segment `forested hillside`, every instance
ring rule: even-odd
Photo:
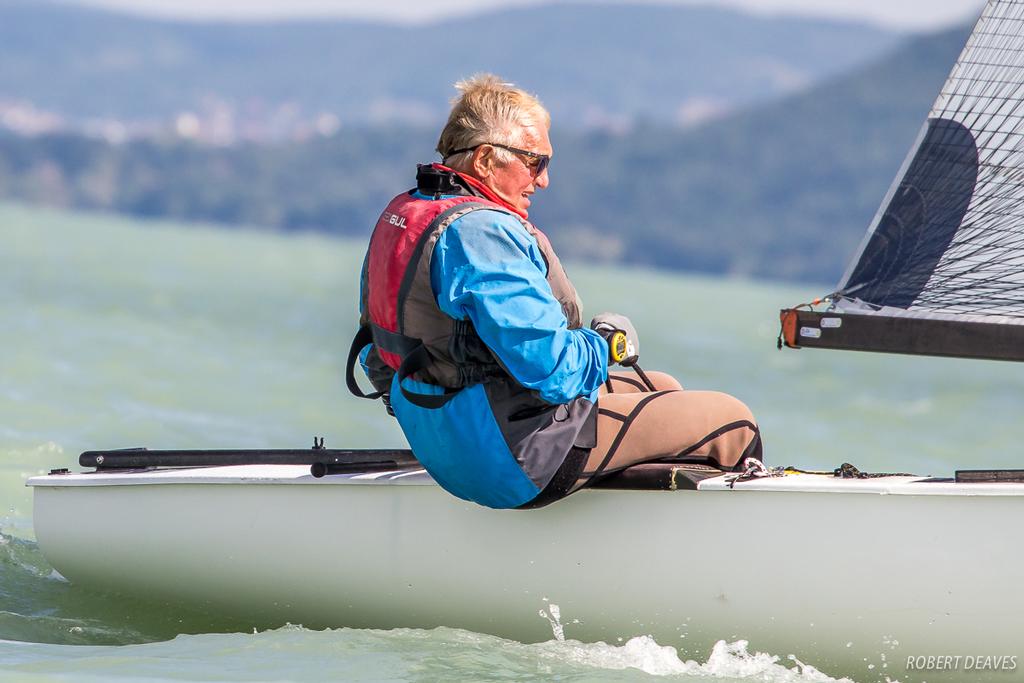
[[[910,145],[967,34],[962,29],[916,39],[867,67],[798,95],[689,131],[654,123],[636,126],[624,134],[579,132],[556,121],[550,188],[535,199],[533,217],[566,256],[711,272],[831,281],[837,279]],[[380,127],[367,130],[342,129],[337,135],[297,145],[205,147],[176,140],[131,142],[120,146],[80,137],[0,138],[0,196],[60,206],[110,210],[141,215],[365,235],[387,198],[411,185],[415,162],[431,160],[437,128]]]

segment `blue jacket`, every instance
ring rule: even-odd
[[[438,237],[430,262],[431,284],[437,304],[451,318],[468,320],[514,382],[554,407],[596,403],[597,390],[607,377],[607,344],[598,334],[588,329],[568,329],[566,318],[546,279],[547,265],[537,241],[513,215],[497,210],[476,210],[456,220]],[[494,508],[515,508],[535,498],[573,444],[575,434],[562,435],[558,453],[531,452],[531,448],[518,449],[508,433],[516,428],[502,412],[487,383],[468,386],[439,409],[422,408],[407,401],[394,384],[390,393],[393,410],[416,456],[439,484],[455,495]],[[439,394],[442,388],[406,378],[406,388],[416,393]],[[431,196],[417,195],[426,202]]]

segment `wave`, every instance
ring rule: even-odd
[[[144,678],[148,681],[209,679],[215,671],[217,680],[260,681],[385,680],[424,681],[448,680],[501,681],[637,681],[652,680],[766,683],[833,683],[837,680],[791,658],[749,651],[746,641],[718,642],[704,662],[680,659],[677,650],[646,636],[632,638],[620,645],[561,640],[527,644],[473,632],[449,628],[380,630],[338,629],[315,631],[292,625],[263,632],[180,636],[164,642],[114,647],[78,647],[0,642],[0,659],[10,662],[7,671],[18,680],[35,680],[31,674],[83,676],[75,680],[107,680],[118,677]]]

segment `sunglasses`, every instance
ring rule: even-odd
[[[551,156],[546,154],[542,154],[513,147],[498,143],[487,142],[478,144],[473,146],[452,151],[447,156],[449,157],[466,152],[474,150],[485,144],[504,149],[522,157],[525,157],[529,160],[523,162],[531,172],[532,177],[536,177],[544,173],[551,161]]]

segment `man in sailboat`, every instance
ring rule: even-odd
[[[745,458],[761,458],[760,434],[750,410],[736,398],[718,392],[684,391],[677,380],[664,373],[647,373],[653,390],[627,372],[610,372],[609,364],[635,362],[638,346],[635,330],[624,316],[603,313],[584,328],[580,300],[545,235],[527,220],[534,193],[547,187],[553,150],[549,137],[550,116],[537,98],[487,73],[464,81],[436,147],[443,162],[418,166],[415,188],[392,199],[376,224],[363,267],[360,298],[361,326],[350,355],[349,386],[358,393],[350,370],[357,353],[379,396],[388,401],[417,458],[440,485],[456,496],[493,508],[537,508],[569,495],[591,481],[640,462],[678,455],[703,456],[727,470],[741,467]]]

